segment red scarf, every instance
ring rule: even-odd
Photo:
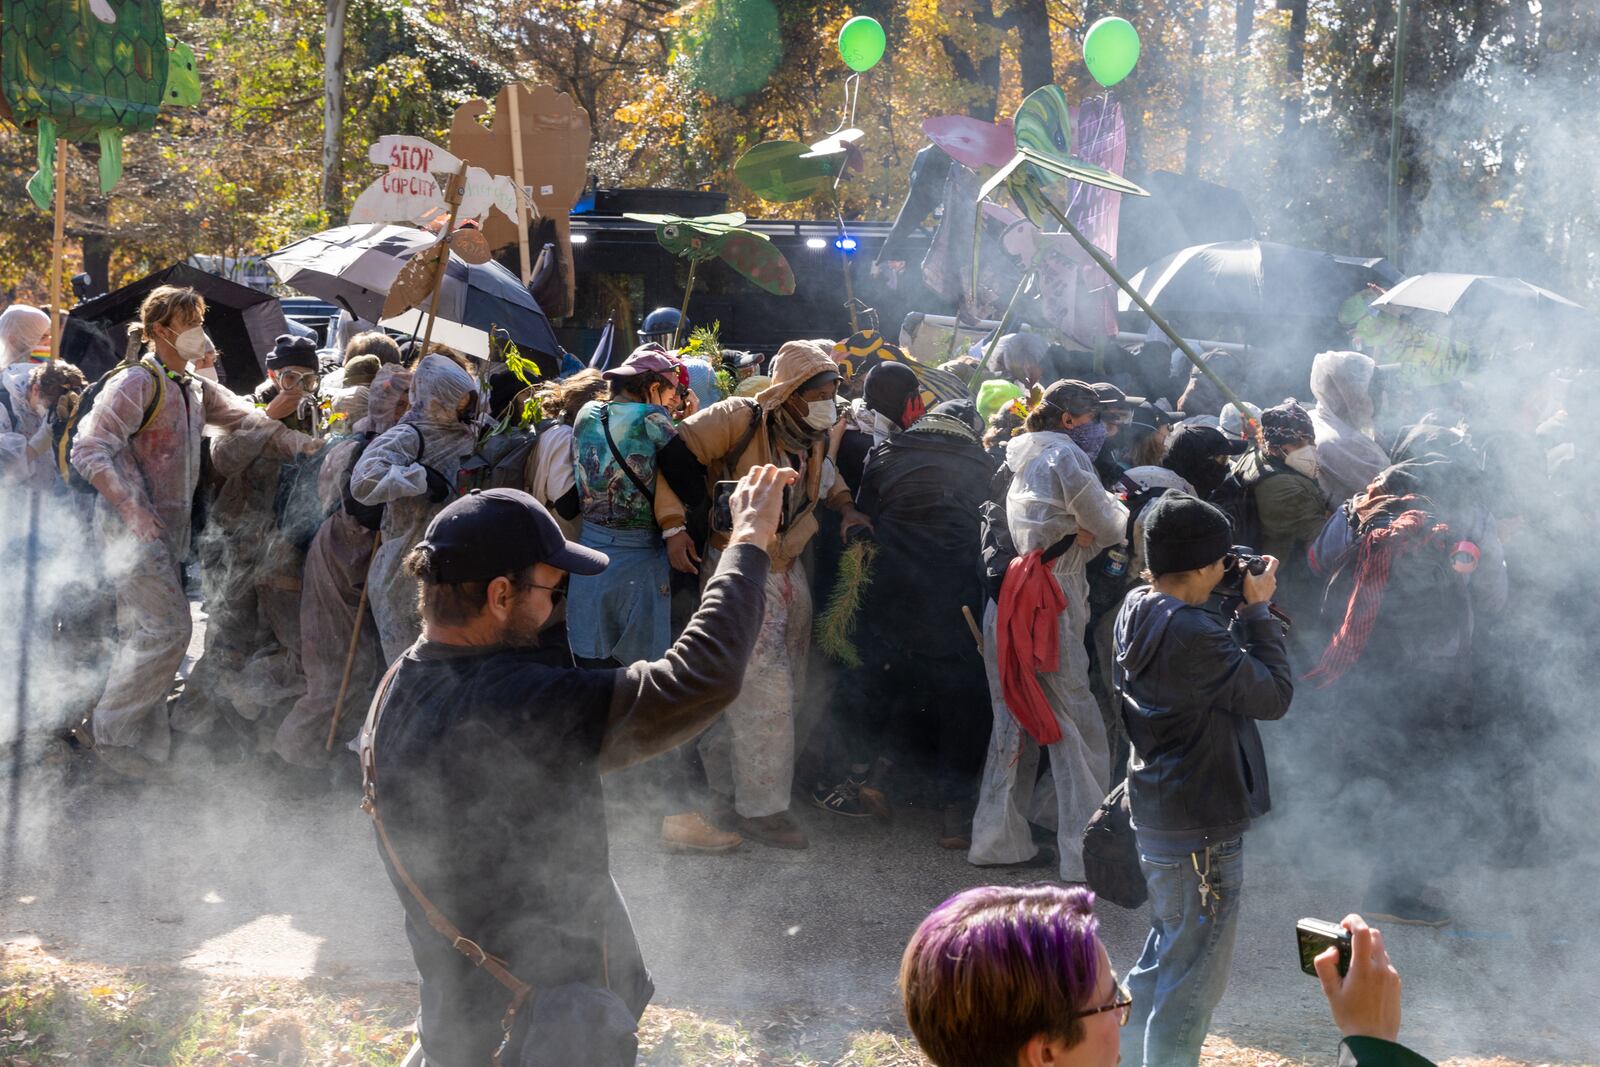
[[[1449,533],[1446,524],[1435,524],[1429,513],[1414,509],[1401,512],[1390,523],[1364,534],[1357,551],[1355,580],[1340,628],[1333,636],[1317,667],[1304,677],[1318,680],[1320,689],[1333,684],[1355,665],[1366,648],[1379,613],[1393,562]]]
[[[1059,668],[1060,652],[1059,618],[1068,603],[1041,551],[1037,550],[1012,559],[1005,574],[997,607],[996,632],[999,673],[1003,698],[1008,709],[1028,735],[1043,746],[1060,741],[1062,730],[1039,683],[1037,672],[1055,673]]]

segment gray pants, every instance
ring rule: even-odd
[[[1063,580],[1069,607],[1059,620],[1062,669],[1038,679],[1062,732],[1061,739],[1047,747],[1055,787],[1060,878],[1065,881],[1085,881],[1081,844],[1083,829],[1108,792],[1109,753],[1101,709],[1089,688],[1087,654],[1083,641],[1087,618],[1087,598]],[[975,865],[1015,863],[1031,859],[1037,852],[1026,817],[1034,789],[1040,746],[1022,730],[1003,700],[1000,686],[996,640],[996,603],[990,602],[985,611],[983,635],[994,721],[974,818],[968,860]]]
[[[750,819],[784,812],[789,808],[794,772],[796,698],[804,691],[804,675],[812,621],[812,604],[805,570],[797,563],[785,571],[772,571],[767,578],[764,617],[739,695],[701,739],[699,747],[709,786],[719,794],[732,797],[738,814]],[[709,553],[702,569],[707,576],[715,571],[717,554]]]
[[[133,748],[152,760],[164,761],[170,753],[171,734],[165,703],[191,638],[192,624],[189,605],[180,582],[180,571],[165,542],[142,544],[120,538],[107,545],[108,569],[115,588],[118,642],[103,695],[91,716],[96,746]]]

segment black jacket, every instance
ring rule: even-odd
[[[1433,1062],[1418,1054],[1403,1045],[1371,1037],[1348,1037],[1341,1044],[1338,1063],[1339,1067],[1434,1067]]]
[[[1140,840],[1191,851],[1235,837],[1271,808],[1266,762],[1255,720],[1281,718],[1289,708],[1294,689],[1281,627],[1260,604],[1241,609],[1238,624],[1245,640],[1242,648],[1218,616],[1142,585],[1127,594],[1115,626],[1117,679],[1124,693],[1123,716],[1133,748],[1129,772],[1130,809]]]

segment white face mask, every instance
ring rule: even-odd
[[[833,398],[808,402],[808,409],[804,421],[806,425],[815,430],[822,431],[830,429],[837,420],[838,416],[837,404]]]
[[[1320,469],[1316,447],[1308,444],[1285,455],[1285,463],[1292,469],[1311,479],[1316,479]]]
[[[178,354],[187,361],[194,362],[203,358],[208,350],[208,342],[203,326],[194,326],[177,334],[172,343]]]

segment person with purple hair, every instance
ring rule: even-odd
[[[1093,912],[1094,895],[1085,888],[1037,883],[1024,886],[984,886],[964,890],[937,907],[916,929],[903,955],[899,977],[904,1012],[917,1044],[936,1067],[1115,1067],[1120,1059],[1120,1029],[1131,1016],[1132,996],[1114,973]],[[1384,947],[1381,933],[1352,913],[1342,921],[1353,942],[1347,973],[1340,975],[1338,948],[1328,948],[1314,963],[1334,1023],[1342,1035],[1337,1067],[1433,1067],[1433,1063],[1397,1042],[1401,1018],[1401,980]]]
[[[905,1014],[918,1044],[937,1067],[1114,1067],[1120,1056],[1120,1026],[1127,1020],[1132,1000],[1114,973],[1093,912],[1094,894],[1081,887],[1038,884],[1022,886],[988,886],[965,890],[941,904],[918,926],[903,955],[899,977]]]

